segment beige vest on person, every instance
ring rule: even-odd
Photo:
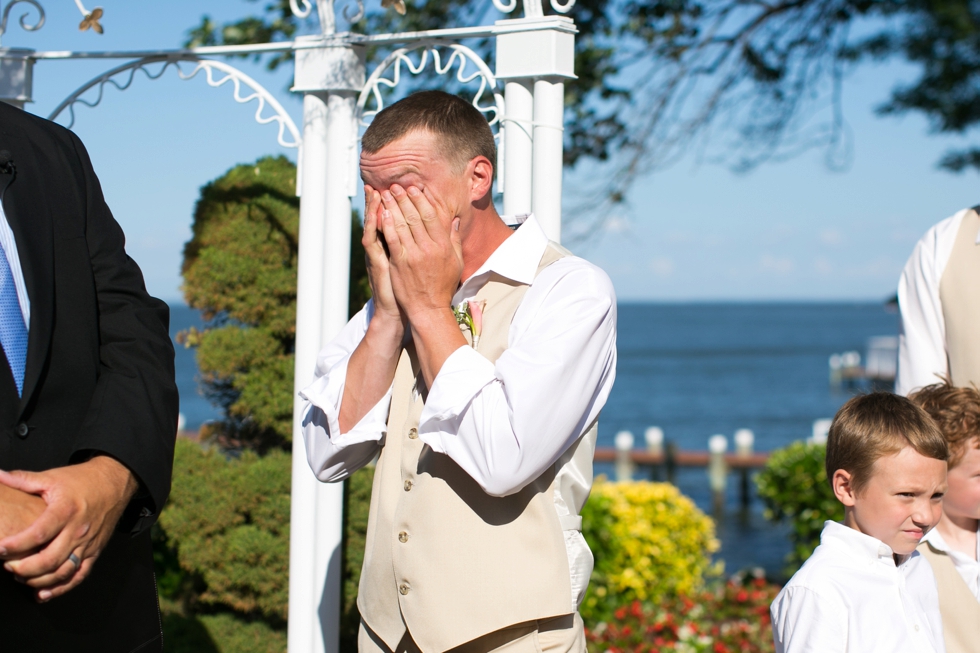
[[[948,555],[931,547],[927,541],[918,546],[918,550],[929,562],[936,578],[945,643],[946,653],[980,653],[980,604],[956,569]]]
[[[972,383],[980,385],[980,246],[975,242],[980,231],[980,217],[975,210],[966,211],[959,228],[951,255],[940,282],[940,297],[945,322],[946,344],[950,373],[954,387],[964,387]]]
[[[595,424],[547,471],[518,493],[502,498],[490,496],[449,457],[435,452],[418,438],[417,428],[427,393],[412,344],[403,351],[395,373],[387,431],[375,472],[358,604],[362,620],[393,651],[407,630],[423,653],[439,653],[514,624],[574,613],[563,529],[581,529],[580,511],[588,495],[573,497],[567,515],[559,516],[555,501],[556,474],[572,458],[580,469],[591,470],[596,432]],[[529,286],[494,275],[475,297],[487,300],[478,352],[494,363],[507,347],[510,324]],[[569,253],[552,242],[543,255],[536,273]]]

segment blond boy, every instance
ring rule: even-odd
[[[910,395],[910,399],[929,413],[946,438],[950,449],[948,490],[943,499],[943,515],[936,527],[926,535],[918,550],[930,564],[936,577],[946,645],[948,653],[980,652],[980,538],[977,533],[980,526],[980,392],[974,387],[954,387],[947,382],[928,386]]]
[[[827,442],[826,468],[834,493],[845,509],[844,523],[826,521],[817,550],[777,596],[770,609],[777,653],[943,653],[945,649],[935,581],[932,571],[915,549],[940,518],[946,483],[948,449],[945,437],[923,410],[904,397],[885,393],[874,393],[853,398],[836,413]]]

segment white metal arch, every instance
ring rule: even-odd
[[[357,102],[357,115],[362,126],[366,126],[373,117],[384,108],[384,98],[381,88],[393,89],[400,83],[403,64],[411,75],[422,74],[431,58],[436,75],[444,75],[451,72],[454,65],[458,65],[455,78],[461,83],[467,84],[479,78],[481,83],[473,96],[472,105],[487,117],[489,125],[499,127],[493,137],[498,141],[496,167],[497,192],[504,192],[503,177],[504,155],[500,126],[506,114],[503,94],[494,74],[484,60],[469,47],[455,43],[448,44],[440,41],[423,41],[394,51],[377,66],[366,82]],[[493,104],[480,104],[488,90],[493,95]],[[423,51],[417,62],[408,55],[417,50]],[[451,50],[448,58],[444,58],[440,53],[440,48]],[[471,72],[467,71],[467,62],[474,64],[475,70]],[[383,76],[390,69],[391,78]],[[366,105],[373,100],[373,105],[369,110]]]
[[[482,113],[487,114],[492,111],[494,115],[488,119],[489,125],[498,125],[504,114],[504,101],[494,74],[480,56],[468,47],[460,44],[435,41],[424,41],[395,50],[378,65],[366,82],[356,104],[362,125],[368,124],[369,120],[385,107],[381,87],[394,88],[400,83],[403,63],[411,75],[422,74],[431,58],[435,74],[442,75],[449,73],[457,64],[456,80],[465,85],[480,77],[480,86],[474,94],[472,104]],[[494,105],[481,105],[481,101],[488,90],[493,94]],[[416,64],[408,54],[421,49],[423,53]],[[444,63],[439,48],[448,49],[451,53]],[[473,63],[475,71],[467,72],[467,63]],[[383,76],[390,68],[392,72],[390,79]],[[375,105],[370,109],[365,108],[372,99]]]
[[[192,79],[203,70],[209,87],[219,87],[229,82],[233,84],[235,101],[241,105],[257,99],[257,106],[254,118],[260,124],[278,123],[278,142],[282,147],[299,148],[302,140],[300,132],[290,116],[272,94],[256,81],[238,69],[224,62],[203,58],[193,54],[177,53],[161,57],[146,57],[120,65],[90,80],[71,94],[47,117],[54,121],[66,108],[70,116],[69,129],[75,122],[74,104],[80,103],[95,108],[102,100],[105,86],[110,84],[119,90],[126,90],[133,82],[137,71],[141,71],[150,79],[158,79],[172,66],[176,69],[180,78],[186,80]],[[181,62],[195,63],[194,68],[186,74],[180,67]],[[97,88],[97,95],[92,101],[82,96],[92,88]],[[243,85],[252,90],[251,94],[243,96],[241,90]],[[273,115],[263,115],[266,104],[274,111]],[[163,64],[155,73],[147,67],[155,64]],[[224,73],[224,77],[216,78],[214,72]],[[285,138],[288,131],[291,141]],[[117,82],[117,75],[123,80]]]

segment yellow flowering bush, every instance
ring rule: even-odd
[[[713,521],[674,486],[666,483],[640,482],[613,483],[599,480],[595,483],[589,500],[583,510],[583,532],[596,560],[588,592],[580,609],[587,624],[607,620],[618,607],[634,601],[657,603],[668,597],[693,594],[702,588],[705,575],[715,571],[710,555],[719,548]]]

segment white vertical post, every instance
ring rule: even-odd
[[[294,91],[304,92],[304,137],[302,150],[299,255],[298,261],[295,390],[300,390],[312,380],[317,353],[346,324],[348,311],[351,209],[350,194],[356,136],[355,97],[364,83],[363,47],[327,46],[297,50]],[[288,644],[289,653],[337,653],[339,646],[339,619],[341,607],[341,554],[343,485],[318,483],[308,465],[301,430],[302,402],[297,395],[294,400]]]
[[[532,209],[548,237],[555,242],[561,242],[561,212],[563,157],[563,135],[564,83],[539,79],[534,84],[533,180],[532,201]]]
[[[502,143],[505,159],[503,167],[504,213],[510,216],[530,213],[532,204],[532,145],[534,101],[531,86],[525,81],[516,80],[505,83],[505,104],[506,118],[502,125]]]
[[[313,378],[315,359],[321,344],[320,324],[323,301],[323,269],[322,244],[324,240],[326,203],[327,123],[328,114],[326,94],[310,92],[304,96],[303,143],[299,168],[303,177],[297,185],[302,188],[298,245],[297,316],[295,359],[294,393],[309,384]],[[317,586],[315,573],[316,543],[315,536],[318,484],[308,464],[301,427],[303,405],[298,395],[294,394],[290,551],[288,643],[290,653],[309,653],[315,650],[315,627],[317,619],[314,598]]]
[[[499,34],[496,38],[496,78],[505,83],[504,151],[505,155],[504,212],[509,214],[533,211],[550,239],[561,242],[561,205],[563,154],[563,109],[564,79],[574,79],[574,36],[577,31],[572,20],[566,17],[548,16],[497,21],[496,25],[513,25],[542,24],[541,28],[531,32]],[[530,122],[530,144],[524,128]]]

